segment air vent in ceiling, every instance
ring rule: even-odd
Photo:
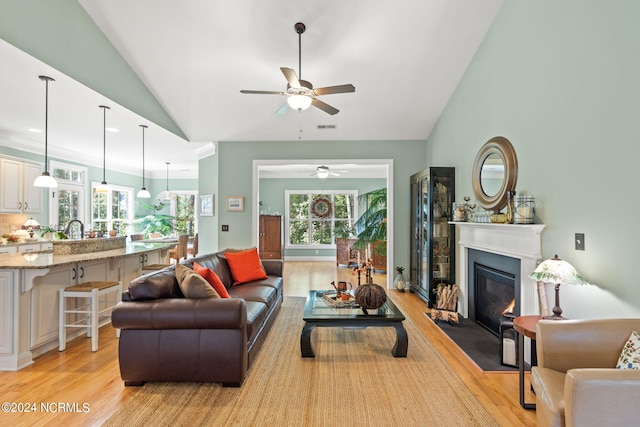
[[[318,125],[317,128],[320,129],[336,129],[336,125],[334,124],[330,124],[328,125]]]

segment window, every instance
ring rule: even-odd
[[[355,201],[357,197],[357,190],[350,191],[324,191],[320,193],[308,191],[286,191],[285,195],[287,203],[286,220],[286,246],[290,248],[330,248],[335,246],[335,233],[336,229],[348,230],[353,228],[357,217],[357,207]]]
[[[58,181],[58,189],[51,192],[52,196],[51,202],[49,205],[49,224],[55,226],[63,227],[72,219],[78,219],[84,222],[86,218],[85,205],[86,184],[87,168],[75,165],[62,163],[55,161],[51,161],[51,170],[52,176]]]
[[[110,191],[106,193],[96,193],[95,188],[99,185],[95,181],[92,185],[92,215],[91,226],[93,230],[98,231],[107,232],[111,230],[116,230],[119,234],[124,235],[130,232],[129,226],[133,219],[133,198],[134,189],[130,187],[126,187],[110,185]]]
[[[187,234],[194,237],[195,231],[196,206],[195,202],[197,194],[196,192],[173,192],[177,195],[171,202],[171,210],[172,214],[175,218],[175,230],[178,235],[183,234]]]

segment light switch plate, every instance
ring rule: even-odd
[[[585,237],[584,233],[575,233],[575,249],[578,250],[585,250],[585,240],[584,242]]]

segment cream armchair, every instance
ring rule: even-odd
[[[536,394],[536,411],[538,426],[635,426],[640,425],[640,370],[623,370],[615,368],[624,344],[634,330],[640,332],[640,319],[605,319],[601,320],[571,320],[561,321],[543,320],[537,323],[536,341],[538,366],[533,366],[531,374],[531,382]]]

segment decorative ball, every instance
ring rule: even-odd
[[[355,299],[359,306],[365,309],[377,309],[383,306],[387,300],[387,296],[384,288],[376,284],[365,284],[358,286],[355,292]]]

